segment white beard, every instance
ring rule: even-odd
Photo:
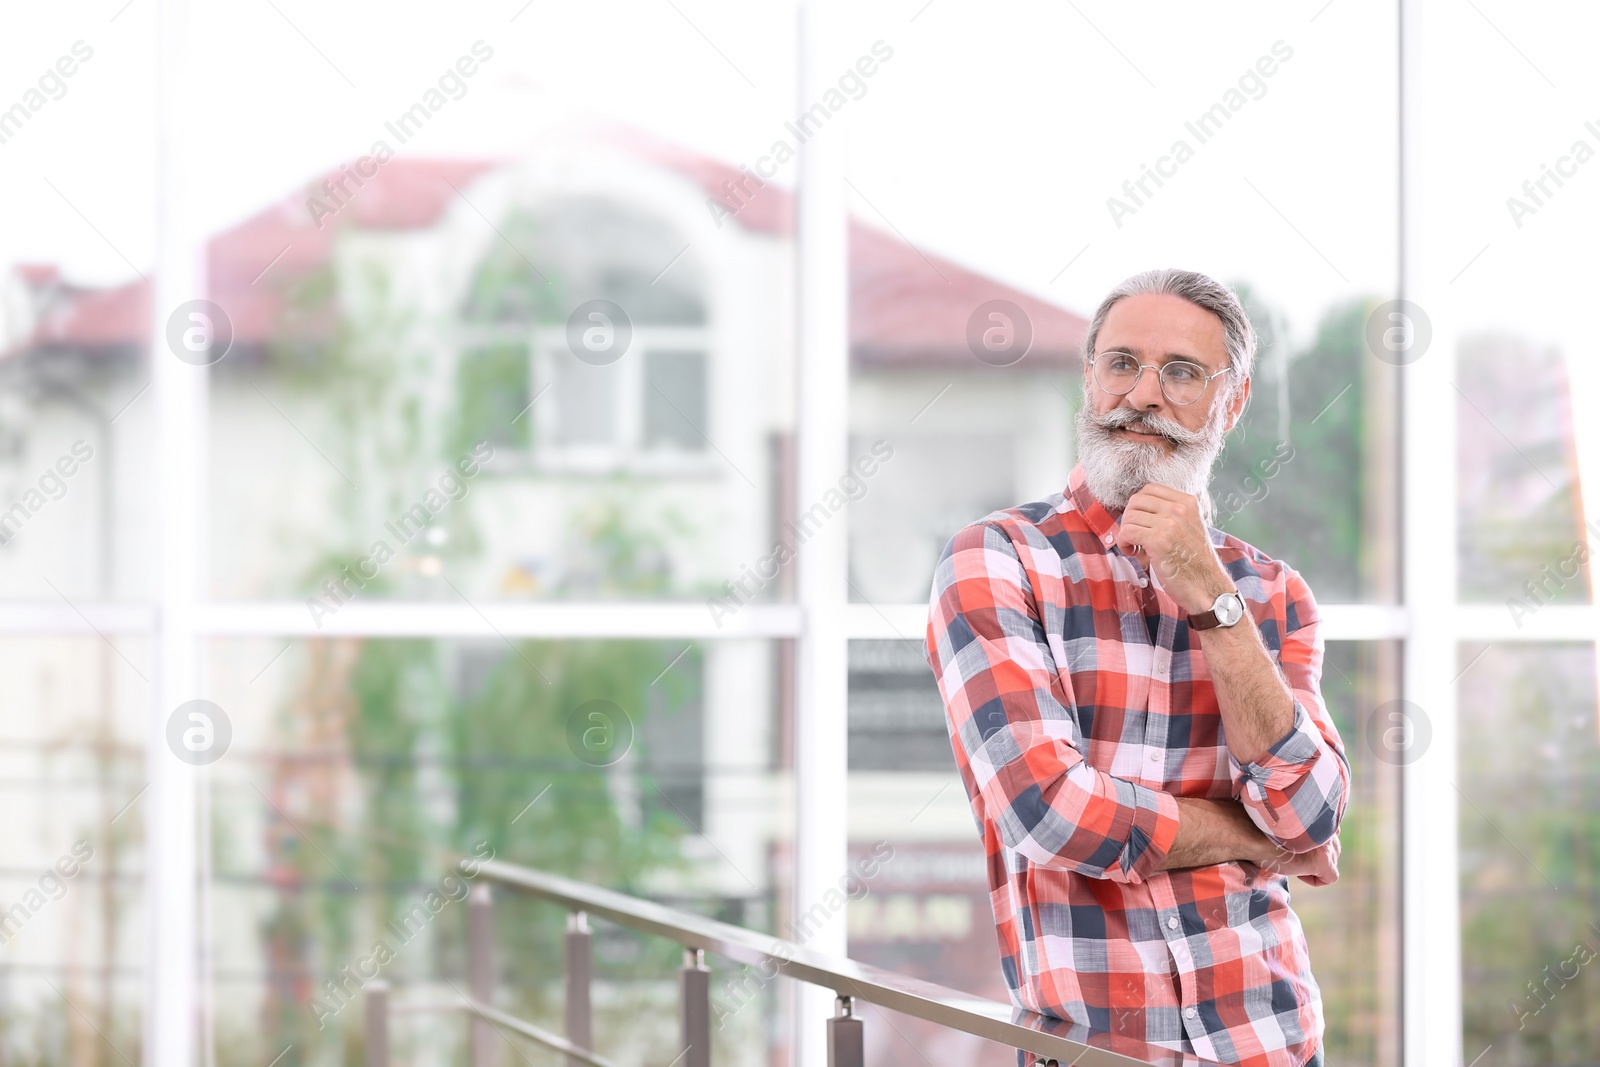
[[[1101,415],[1094,414],[1088,395],[1077,415],[1077,450],[1089,490],[1108,510],[1121,511],[1133,494],[1149,483],[1160,484],[1197,497],[1203,519],[1209,524],[1214,510],[1207,487],[1212,467],[1223,445],[1226,404],[1219,404],[1201,431],[1190,430],[1169,418],[1119,406]],[[1116,428],[1137,422],[1135,429],[1160,434],[1175,443],[1171,450],[1157,442],[1142,442],[1114,433]]]

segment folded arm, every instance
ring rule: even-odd
[[[1159,869],[1168,870],[1207,866],[1236,861],[1248,862],[1284,875],[1298,877],[1312,885],[1326,885],[1337,881],[1340,846],[1337,836],[1311,851],[1296,853],[1283,848],[1258,829],[1244,806],[1237,801],[1179,797],[1177,801],[1179,809],[1179,829],[1173,845],[1161,862]]]

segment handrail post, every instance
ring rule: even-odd
[[[710,986],[710,972],[704,963],[703,950],[685,947],[683,964],[680,970],[680,1042],[683,1048],[682,1057],[683,1067],[711,1067]]]
[[[493,901],[490,886],[481,882],[471,889],[468,901],[468,978],[470,995],[477,1003],[488,1005],[493,1003],[494,972],[493,961]],[[494,1034],[490,1024],[474,1014],[470,1027],[470,1062],[473,1067],[493,1067],[495,1057]]]
[[[368,983],[365,987],[365,1060],[367,1067],[389,1067],[389,983],[380,980]]]
[[[565,1024],[566,1036],[574,1045],[593,1051],[591,992],[593,964],[593,935],[582,910],[569,913],[565,941]],[[581,1061],[569,1056],[567,1060],[568,1067],[585,1067]]]
[[[827,1045],[828,1067],[864,1067],[864,1022],[853,1014],[853,997],[840,995],[836,997],[836,1014],[827,1021]]]

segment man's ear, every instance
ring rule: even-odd
[[[1231,431],[1240,419],[1247,405],[1250,394],[1251,379],[1247,377],[1243,381],[1241,386],[1234,393],[1229,402],[1229,418],[1224,432]]]

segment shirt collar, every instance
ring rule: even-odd
[[[1088,525],[1102,545],[1114,544],[1123,509],[1108,509],[1089,489],[1082,464],[1076,464],[1070,473],[1066,493],[1078,512],[1083,515]]]

